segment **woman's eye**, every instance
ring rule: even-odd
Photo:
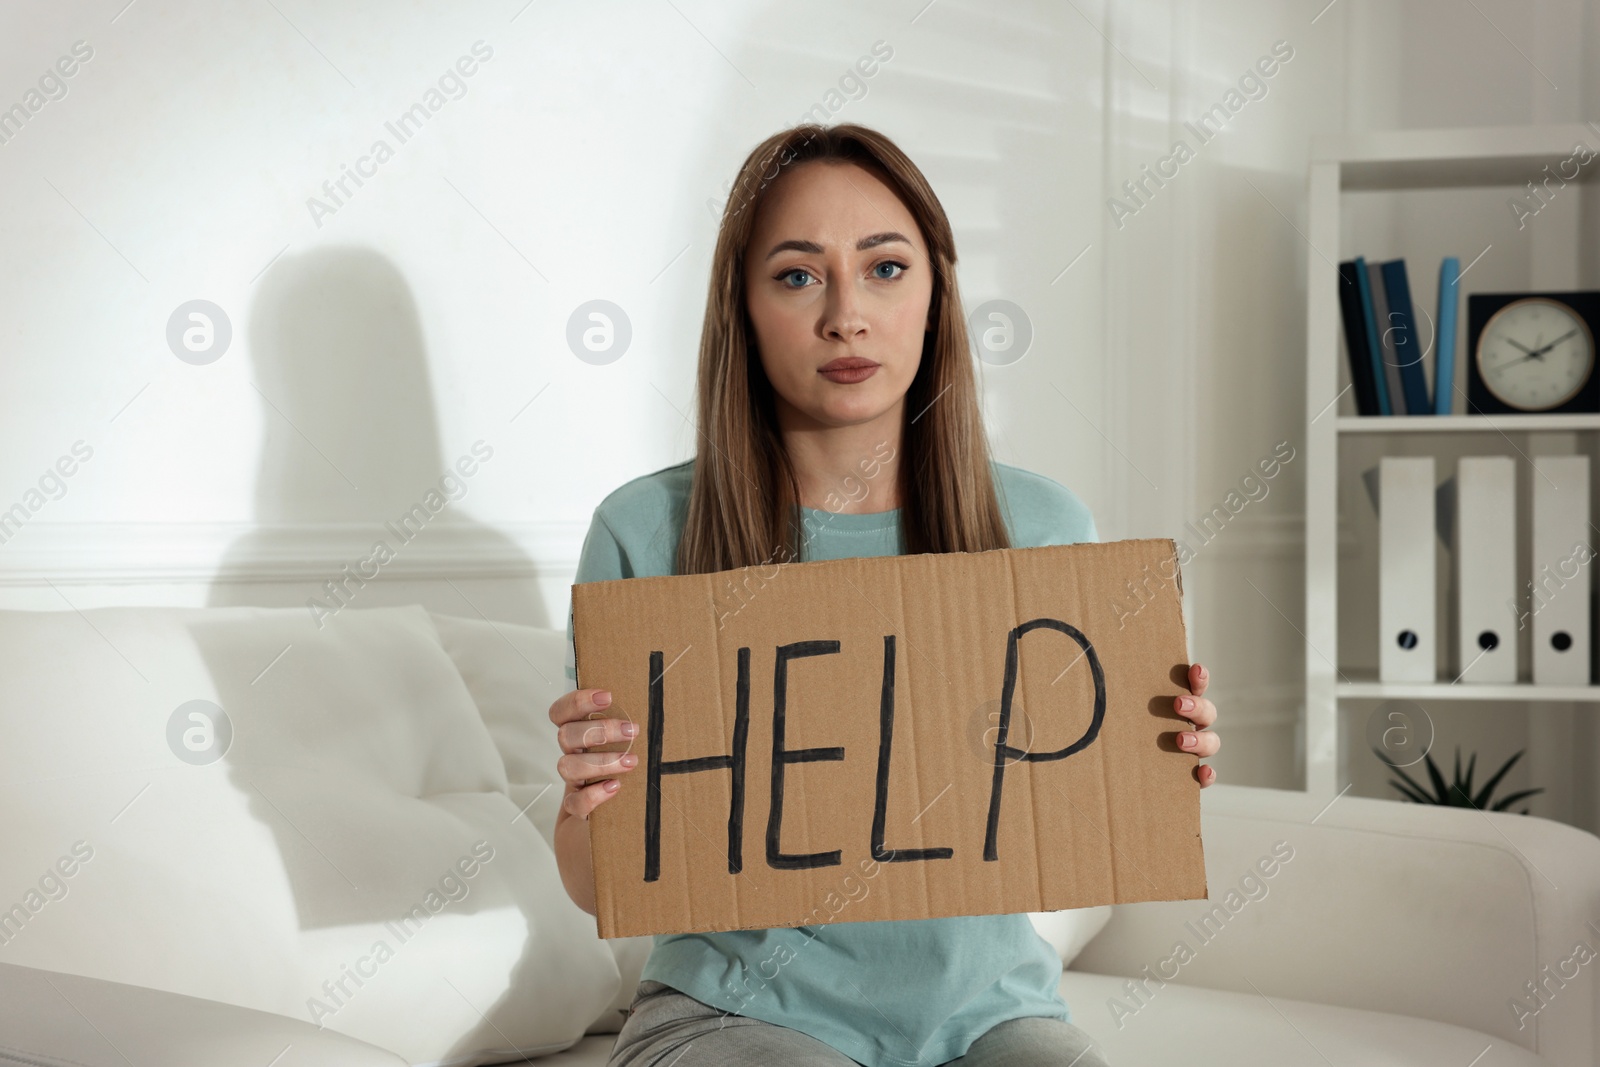
[[[874,277],[880,280],[894,281],[909,268],[906,264],[895,261],[885,261],[873,266]],[[803,268],[792,268],[777,276],[777,280],[784,283],[787,288],[795,289],[807,287],[808,281],[802,280],[796,285],[793,280],[798,276],[803,279],[814,279],[809,271]],[[885,268],[893,268],[895,273],[881,273]]]

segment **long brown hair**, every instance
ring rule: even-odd
[[[907,553],[973,551],[1011,547],[994,488],[965,323],[955,277],[956,254],[950,225],[940,202],[918,167],[885,135],[857,124],[821,125],[807,122],[770,136],[746,157],[724,208],[712,268],[698,362],[698,447],[676,569],[683,575],[800,559],[799,491],[795,473],[779,433],[772,386],[763,369],[746,303],[743,262],[758,210],[782,169],[818,160],[852,162],[869,169],[895,190],[919,225],[932,265],[931,331],[925,335],[920,365],[907,392],[899,463],[901,522]]]

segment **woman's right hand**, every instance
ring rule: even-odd
[[[605,717],[605,709],[611,704],[611,693],[602,689],[567,691],[552,704],[549,711],[552,722],[556,724],[558,739],[563,755],[558,759],[557,770],[565,785],[561,814],[586,820],[596,807],[616,794],[621,782],[612,776],[598,782],[591,779],[624,774],[638,764],[638,756],[628,752],[588,752],[589,748],[618,741],[631,743],[639,731],[638,725],[627,719]]]

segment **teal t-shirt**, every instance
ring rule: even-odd
[[[908,920],[833,923],[797,927],[656,936],[641,978],[662,982],[711,1006],[805,1032],[869,1067],[943,1064],[965,1054],[972,1042],[994,1026],[1012,1018],[1040,1016],[1072,1020],[1058,989],[1063,966],[1054,948],[1038,935],[1026,913]],[[596,509],[581,555],[575,582],[672,575],[692,478],[693,460],[633,479],[609,494]],[[1052,479],[998,462],[993,465],[997,493],[1014,548],[1098,540],[1092,516],[1079,497]],[[803,561],[904,554],[898,511],[858,514],[803,508]],[[569,610],[567,677],[575,680]]]

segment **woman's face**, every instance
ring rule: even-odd
[[[891,416],[898,430],[905,394],[919,366],[934,280],[924,241],[913,216],[888,185],[858,164],[809,162],[784,174],[772,184],[758,214],[745,258],[746,303],[756,334],[761,363],[775,390],[781,427],[799,430],[858,425]],[[837,369],[840,361],[862,365],[860,369]]]

